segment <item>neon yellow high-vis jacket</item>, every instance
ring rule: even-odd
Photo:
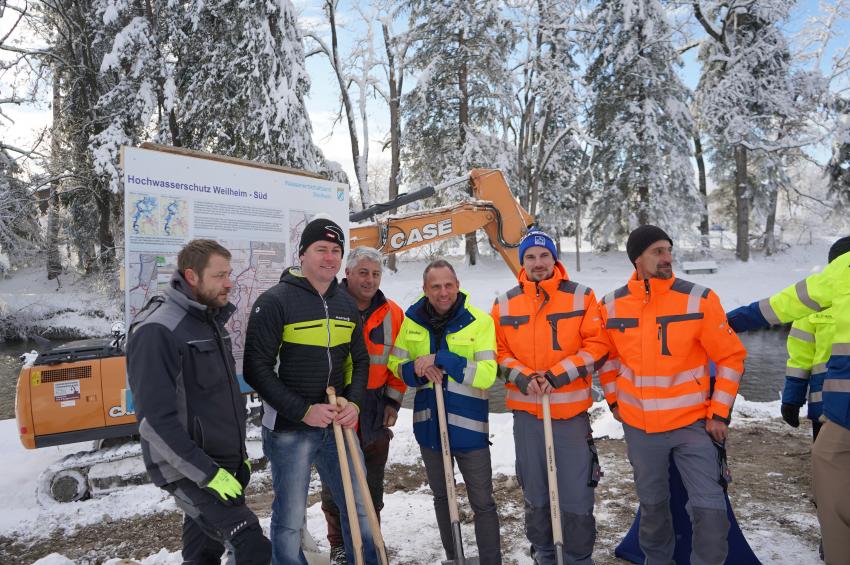
[[[797,320],[793,324],[786,343],[788,354],[785,384],[782,395],[782,402],[800,407],[807,402],[808,419],[818,420],[822,412],[822,388],[827,369],[827,362],[830,356],[835,329],[835,325],[831,308]]]
[[[800,319],[830,307],[835,325],[835,330],[822,391],[823,407],[824,414],[829,420],[850,429],[850,251],[835,259],[819,273],[814,274],[768,298],[737,309],[728,314],[729,325],[736,331],[745,331]]]
[[[413,363],[420,356],[436,354],[435,363],[449,377],[443,379],[443,386],[451,451],[466,451],[488,447],[488,390],[493,384],[497,374],[495,329],[493,320],[488,314],[470,305],[466,294],[462,290],[457,297],[460,303],[442,333],[438,334],[431,325],[425,312],[426,296],[421,298],[407,310],[405,318],[390,354],[388,366],[395,376],[403,380],[407,386],[416,387],[413,422],[415,436],[419,444],[436,451],[440,451],[440,446],[436,399],[432,383],[425,378],[416,376]]]

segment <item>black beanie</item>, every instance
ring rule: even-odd
[[[301,235],[299,246],[299,256],[303,255],[308,247],[313,243],[319,241],[326,241],[338,244],[344,251],[345,237],[340,226],[333,221],[327,218],[317,218],[308,223]]]
[[[629,260],[634,264],[637,258],[649,247],[656,242],[662,240],[667,240],[672,246],[673,242],[669,235],[660,228],[653,225],[644,225],[637,228],[631,232],[627,240],[626,249]]]
[[[831,263],[833,260],[850,251],[850,236],[846,236],[837,240],[831,247],[829,251],[828,257],[828,261]]]

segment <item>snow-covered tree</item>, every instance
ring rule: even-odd
[[[510,118],[510,132],[516,147],[516,165],[512,167],[520,199],[532,215],[538,215],[538,207],[554,218],[549,230],[564,223],[554,219],[561,215],[570,200],[568,187],[574,185],[575,177],[568,174],[576,171],[578,162],[573,160],[578,154],[573,145],[581,129],[579,117],[581,106],[576,90],[578,66],[574,59],[576,19],[579,12],[576,2],[555,0],[520,0],[515,6],[518,33],[517,54],[518,61],[514,71],[516,90]]]
[[[41,236],[37,216],[38,211],[35,200],[19,177],[18,166],[6,150],[0,149],[0,254],[5,255],[9,261],[9,266],[14,267],[33,257],[36,252],[41,241]],[[0,271],[4,266],[0,265]]]
[[[790,52],[781,28],[794,4],[793,0],[765,0],[758,2],[742,4],[728,1],[713,2],[704,7],[699,1],[693,4],[696,17],[708,35],[699,55],[703,68],[696,94],[696,102],[701,128],[710,138],[716,152],[733,157],[735,176],[734,185],[738,258],[746,261],[749,257],[750,214],[755,194],[763,185],[762,179],[752,177],[749,172],[748,153],[753,150],[775,151],[798,145],[799,129],[792,125],[800,122],[805,109],[801,105],[807,98],[800,95],[805,86],[795,82],[790,66]],[[714,176],[727,174],[715,167]]]
[[[514,39],[512,24],[500,13],[498,4],[487,0],[409,0],[406,5],[410,15],[409,27],[413,43],[408,66],[418,73],[416,86],[405,96],[402,112],[406,120],[402,152],[409,178],[417,185],[434,184],[465,172],[476,166],[492,166],[494,146],[501,145],[501,152],[510,151],[504,140],[504,123],[501,111],[509,101],[510,76],[507,69],[508,58]],[[476,249],[474,233],[467,236],[466,252],[471,264],[475,262]]]
[[[693,124],[688,105],[688,93],[675,71],[681,64],[671,41],[671,29],[663,6],[656,0],[601,0],[591,16],[593,47],[587,78],[592,100],[588,118],[590,135],[600,143],[595,152],[593,166],[597,187],[591,214],[590,228],[594,231],[594,244],[604,249],[619,241],[637,224],[657,223],[676,233],[692,225],[701,208],[700,196],[695,185],[691,154]]]
[[[311,83],[304,66],[304,52],[293,6],[289,0],[274,2],[245,2],[237,0],[197,0],[186,4],[183,25],[184,37],[177,37],[172,49],[180,65],[175,75],[182,145],[221,154],[316,171],[324,170],[324,158],[311,139],[312,126],[303,102]]]
[[[840,119],[842,127],[838,130],[837,140],[833,148],[833,153],[827,168],[830,196],[836,200],[842,207],[850,207],[850,113],[842,115]]]
[[[173,6],[165,2],[139,3],[126,0],[96,0],[94,9],[101,26],[98,36],[99,43],[103,45],[104,54],[99,65],[99,80],[102,85],[103,93],[97,101],[97,109],[108,123],[103,130],[92,137],[90,144],[96,170],[107,179],[112,193],[120,190],[119,152],[122,145],[134,146],[143,141],[180,145],[180,136],[175,107],[174,61],[168,62],[169,38],[181,36],[179,14]]]
[[[109,188],[109,179],[96,168],[89,146],[90,141],[105,129],[108,122],[96,106],[104,87],[99,77],[100,63],[104,56],[106,47],[100,39],[102,22],[93,0],[42,0],[40,4],[47,29],[48,53],[52,71],[57,76],[54,85],[60,90],[54,100],[60,107],[51,133],[58,138],[51,151],[51,173],[63,179],[57,189],[61,192],[60,200],[68,212],[68,224],[69,243],[76,252],[78,266],[87,273],[112,270],[115,266],[114,218],[118,213],[117,202]]]

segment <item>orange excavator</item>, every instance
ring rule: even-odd
[[[16,415],[21,443],[29,449],[95,440],[97,449],[73,454],[50,466],[39,479],[38,498],[43,505],[54,501],[66,502],[106,494],[121,486],[147,482],[138,442],[125,441],[137,434],[137,424],[126,386],[123,323],[113,326],[113,337],[72,342],[40,353],[22,367],[17,384]],[[352,247],[371,246],[387,254],[397,253],[430,243],[483,229],[493,247],[516,274],[520,269],[517,246],[533,220],[511,193],[500,170],[475,169],[467,175],[399,197],[351,215],[350,241]],[[449,206],[392,216],[388,214],[400,207],[431,196],[444,189],[464,184],[471,189],[472,197]],[[368,219],[376,220],[367,224],[357,223]]]

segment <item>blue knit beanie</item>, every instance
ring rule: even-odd
[[[549,250],[556,261],[559,260],[557,248],[553,239],[548,234],[541,230],[530,230],[523,238],[520,243],[519,250],[519,255],[520,263],[523,264],[524,254],[529,248],[537,246],[545,248]]]

